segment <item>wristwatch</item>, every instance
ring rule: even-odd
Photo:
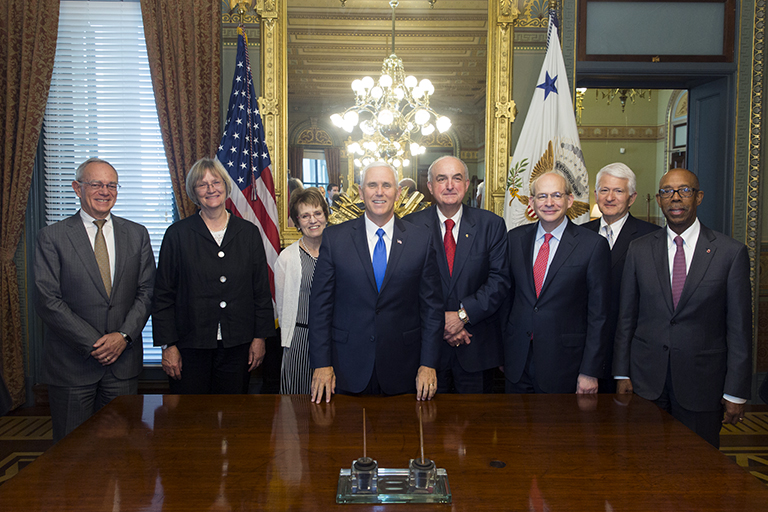
[[[469,320],[468,316],[464,308],[462,306],[457,312],[460,319],[464,324],[467,324]]]
[[[119,334],[123,336],[123,337],[126,342],[126,348],[130,348],[132,346],[133,342],[132,338],[127,334],[123,332],[119,331],[118,332]]]

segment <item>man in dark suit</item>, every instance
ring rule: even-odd
[[[629,249],[622,282],[620,311],[614,350],[613,373],[619,379],[616,390],[620,393],[634,393],[653,401],[713,445],[718,446],[721,423],[735,424],[743,418],[744,403],[750,397],[751,385],[752,320],[748,254],[746,246],[701,224],[695,213],[703,198],[697,177],[686,169],[672,169],[662,177],[656,199],[667,221],[667,228],[633,241]]]
[[[383,394],[390,395],[415,392],[418,399],[430,399],[436,392],[436,370],[444,325],[443,304],[437,261],[429,230],[401,221],[394,214],[394,204],[399,195],[395,170],[385,162],[376,162],[363,169],[361,193],[366,213],[360,218],[327,228],[323,235],[310,298],[309,327],[310,365],[314,370],[311,387],[311,399],[319,403],[325,393],[327,402],[335,390],[348,394]]]
[[[116,396],[136,393],[138,376],[142,368],[142,330],[149,316],[155,268],[155,263],[147,230],[143,226],[109,214],[117,199],[118,174],[108,162],[91,157],[78,167],[73,187],[80,200],[81,210],[67,219],[43,228],[39,233],[34,266],[37,310],[46,326],[43,362],[43,381],[47,383],[53,426],[54,440],[58,441]]]
[[[607,376],[607,319],[609,310],[610,280],[609,276],[610,248],[604,238],[569,221],[565,215],[574,200],[570,184],[558,171],[541,174],[532,184],[530,200],[539,222],[514,228],[508,234],[509,261],[512,279],[512,304],[504,336],[505,372],[507,393],[597,393],[599,378]]]
[[[633,217],[629,211],[637,196],[635,175],[629,167],[622,163],[617,162],[605,166],[597,173],[595,191],[596,202],[602,214],[601,218],[586,223],[582,226],[598,233],[607,239],[611,248],[611,307],[608,322],[608,330],[610,342],[608,346],[607,361],[611,363],[613,355],[613,338],[615,333],[619,311],[620,291],[621,281],[627,250],[631,241],[660,228],[660,227]],[[609,378],[599,379],[599,392],[615,393],[615,379]]]
[[[435,200],[436,205],[408,216],[405,220],[426,228],[431,232],[442,280],[445,315],[445,325],[438,378],[438,392],[480,393],[492,391],[493,369],[503,364],[503,355],[499,309],[509,292],[509,267],[507,261],[506,227],[502,218],[492,212],[461,205],[469,186],[466,163],[456,157],[444,156],[433,162],[428,171],[428,187]]]

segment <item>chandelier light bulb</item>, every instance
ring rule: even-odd
[[[407,167],[410,166],[410,160],[406,158],[406,159],[403,160],[403,166]]]
[[[396,155],[398,156],[402,156],[404,154],[404,150],[400,149],[398,149]]]
[[[338,114],[332,114],[330,118],[335,127],[342,127],[343,125],[343,118]]]
[[[413,141],[410,145],[410,151],[412,155],[418,155],[419,153],[420,147],[418,143],[414,142]]]
[[[393,113],[388,110],[384,109],[386,110],[383,110],[379,113],[378,118],[379,123],[386,126],[391,124],[393,122],[394,118]]]
[[[362,88],[362,81],[359,79],[354,79],[351,86],[353,91],[358,94],[360,94],[360,92],[359,92]]]
[[[398,150],[400,150],[402,146],[401,145],[399,141],[395,141],[393,145]]]
[[[424,92],[422,88],[418,86],[416,86],[411,90],[412,95],[415,99],[419,99],[423,97],[424,96]]]
[[[429,122],[430,116],[429,112],[428,111],[424,109],[419,109],[415,114],[414,118],[415,122],[419,125],[423,125]]]
[[[365,134],[370,136],[371,134],[372,136],[375,131],[375,129],[368,120],[363,120],[360,124],[361,131]]]
[[[353,127],[356,126],[359,120],[359,117],[356,111],[350,111],[344,114],[344,123]],[[347,130],[350,131],[352,130]]]
[[[355,142],[354,142],[347,147],[348,152],[353,153],[357,153],[360,151],[360,147],[359,143]]]
[[[356,167],[360,167],[362,163],[359,159],[356,159],[355,158],[354,163]]]
[[[436,122],[437,128],[440,133],[443,133],[448,130],[451,126],[451,120],[446,116],[442,116],[438,118]]]
[[[401,163],[399,159],[395,158],[396,159],[393,159],[392,163],[394,167],[399,167]]]
[[[383,95],[383,91],[381,87],[377,86],[376,86],[371,89],[371,97],[372,97],[376,100],[380,99]]]
[[[353,131],[354,127],[355,126],[349,123],[345,122],[344,121],[343,128],[346,132],[350,133]]]
[[[387,75],[381,75],[381,76],[379,80],[379,85],[382,87],[387,88],[391,86],[393,82],[391,76]]]
[[[421,130],[422,135],[427,136],[433,133],[435,129],[434,124],[433,126],[430,122],[429,124],[423,126]]]
[[[411,75],[410,75],[405,78],[405,79],[404,83],[407,88],[412,89],[417,86],[417,80],[415,76]]]
[[[374,80],[369,76],[365,76],[361,81],[363,87],[367,90],[371,89],[374,85]]]
[[[429,79],[424,79],[420,81],[419,86],[427,95],[430,95],[434,93],[434,87]]]
[[[401,87],[398,87],[393,90],[398,101],[403,99],[405,95],[404,92]]]

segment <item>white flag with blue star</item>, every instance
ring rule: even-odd
[[[529,187],[531,178],[552,170],[559,170],[571,184],[574,192],[574,204],[567,215],[578,224],[589,220],[589,196],[588,175],[580,145],[577,126],[554,14],[550,12],[547,52],[523,127],[512,158],[508,175],[504,206],[504,217],[508,229],[536,221],[537,218],[529,201]]]

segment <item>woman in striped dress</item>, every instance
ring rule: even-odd
[[[328,206],[323,195],[317,188],[312,187],[291,193],[289,205],[290,216],[294,223],[302,234],[302,238],[285,249],[277,259],[275,274],[276,308],[281,329],[281,342],[283,349],[280,390],[281,394],[310,394],[311,372],[309,362],[308,327],[309,298],[316,261],[329,214]]]

